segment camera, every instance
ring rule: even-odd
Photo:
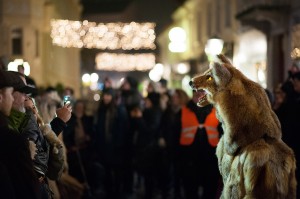
[[[67,95],[65,97],[64,95],[63,102],[64,105],[72,103],[71,102],[71,97]]]

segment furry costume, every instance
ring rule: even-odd
[[[216,63],[203,74],[195,77],[191,80],[190,85],[196,90],[204,89],[207,95],[200,99],[197,106],[205,106],[212,103],[217,109],[218,118],[222,123],[224,133],[217,147],[217,154],[219,169],[223,179],[224,186],[221,198],[231,199],[240,198],[248,198],[267,199],[265,198],[279,199],[296,198],[295,159],[293,151],[281,140],[281,127],[278,119],[271,107],[265,91],[260,85],[250,80],[234,67],[224,55],[218,55],[223,64]]]

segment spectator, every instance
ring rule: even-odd
[[[32,157],[35,153],[35,145],[31,142],[31,146],[28,140],[20,134],[8,128],[8,117],[10,114],[14,99],[12,95],[14,89],[18,89],[22,84],[22,80],[14,73],[0,70],[0,180],[0,186],[1,198],[13,199],[22,198],[28,198],[37,199],[41,197],[39,190],[39,185],[33,168]],[[30,152],[30,146],[32,147]]]
[[[111,88],[105,88],[102,93],[102,99],[99,106],[96,117],[97,117],[96,123],[95,146],[99,161],[104,166],[105,172],[105,189],[107,198],[120,198],[126,190],[124,190],[126,175],[126,165],[124,166],[125,159],[126,155],[126,140],[128,136],[128,130],[129,124],[128,115],[125,106],[121,104],[117,104],[115,98],[115,91]]]
[[[67,154],[69,169],[69,174],[75,177],[80,182],[87,185],[86,190],[86,195],[93,195],[100,198],[103,193],[102,186],[102,181],[103,170],[101,166],[96,162],[93,156],[95,153],[92,149],[92,143],[96,140],[92,139],[94,135],[95,130],[93,125],[94,119],[92,116],[88,116],[86,113],[85,101],[81,100],[77,100],[74,105],[74,110],[70,119],[67,124],[68,126],[65,130],[63,135],[63,139],[65,144],[67,148]]]
[[[299,118],[300,112],[300,72],[295,72],[291,77],[291,82],[293,86],[293,90],[289,93],[294,93],[291,95],[287,95],[284,101],[279,108],[278,107],[275,111],[280,121],[282,130],[282,139],[286,144],[292,148],[295,154],[296,158],[296,160],[300,160],[300,152],[299,141],[300,137],[298,133],[298,131],[300,128]],[[300,174],[299,169],[297,169],[296,172],[296,178],[299,183],[300,180]],[[300,187],[298,182],[297,189],[297,195],[299,195],[300,193]],[[296,162],[298,168],[300,167],[299,161]]]
[[[177,129],[174,129],[176,116],[181,109],[181,107],[186,105],[189,100],[189,98],[187,94],[184,90],[180,89],[176,89],[170,93],[170,102],[167,107],[163,113],[160,125],[159,136],[159,141],[158,139],[159,147],[159,156],[157,164],[159,164],[158,176],[159,178],[159,187],[162,192],[162,198],[169,198],[174,197],[174,189],[179,190],[179,186],[178,179],[174,174],[174,150],[175,138],[174,133]]]
[[[218,185],[220,177],[218,166],[217,158],[215,154],[216,147],[219,139],[221,127],[217,119],[216,120],[215,110],[211,105],[204,107],[198,107],[197,104],[199,97],[205,94],[201,91],[197,92],[193,91],[193,98],[178,113],[175,122],[175,136],[176,141],[175,146],[175,162],[176,174],[181,179],[184,192],[185,199],[198,199],[199,195],[198,190],[200,186],[203,188],[202,198],[209,199],[215,199],[217,196]]]
[[[134,127],[137,131],[136,140],[134,144],[135,148],[136,167],[140,176],[144,179],[145,195],[145,199],[151,199],[154,195],[155,189],[158,187],[156,186],[158,179],[157,172],[158,168],[157,168],[158,140],[158,131],[161,119],[162,113],[160,106],[160,94],[155,92],[151,92],[145,99],[145,108],[143,111],[139,108],[133,109],[130,113],[133,120]]]
[[[62,100],[59,95],[56,89],[52,87],[48,87],[42,94],[37,97],[36,98],[37,105],[40,112],[40,114],[46,124],[51,122],[55,117],[57,108],[61,107],[62,105]],[[72,105],[69,106],[72,107]]]
[[[125,107],[128,115],[129,121],[128,131],[128,135],[125,140],[126,144],[126,148],[124,152],[125,155],[124,160],[124,168],[124,172],[126,176],[123,178],[127,181],[124,184],[125,195],[129,197],[133,195],[134,178],[133,159],[133,145],[135,133],[135,131],[133,128],[133,119],[130,114],[131,111],[137,108],[141,109],[143,106],[143,100],[142,96],[139,92],[137,86],[138,88],[138,81],[134,78],[130,76],[126,76],[120,87],[120,92],[118,96],[117,95],[118,100],[118,104]]]
[[[63,92],[63,96],[62,97],[68,96],[70,101],[71,106],[73,107],[75,103],[76,99],[75,101],[74,90],[74,89],[70,87],[66,87]]]
[[[42,199],[47,199],[52,198],[52,194],[49,188],[47,180],[49,157],[49,152],[50,146],[47,140],[42,133],[34,114],[31,110],[27,109],[27,112],[25,109],[25,100],[27,96],[26,94],[32,93],[34,91],[33,88],[26,85],[25,77],[21,73],[17,73],[22,81],[22,83],[19,88],[15,89],[13,93],[14,99],[13,107],[11,113],[9,117],[9,126],[14,129],[20,133],[28,139],[33,141],[36,145],[37,149],[37,153],[33,159],[34,169],[40,183],[40,190],[42,194]],[[60,114],[60,116],[63,116],[62,119],[58,118],[51,122],[51,128],[57,135],[62,132],[63,128],[61,126],[65,125],[66,120],[68,120],[70,115],[71,107],[64,106],[60,111],[64,111],[64,114]]]
[[[20,64],[19,66],[18,64],[18,72],[24,75],[26,80],[27,85],[34,88],[38,88],[37,87],[36,83],[34,79],[30,77],[25,75],[25,69],[23,65],[24,64]],[[37,90],[33,90],[33,93],[31,93],[32,96],[36,96],[37,94]]]

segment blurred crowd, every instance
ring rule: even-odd
[[[169,89],[167,81],[163,79],[158,82],[149,82],[145,97],[138,89],[139,82],[131,76],[126,76],[119,88],[113,88],[111,80],[107,77],[104,82],[100,101],[94,113],[87,115],[87,101],[80,99],[76,99],[72,88],[66,88],[61,93],[51,86],[42,91],[38,90],[34,80],[24,75],[21,65],[18,72],[0,70],[0,179],[1,198],[64,199],[161,199],[212,199],[219,198],[222,187],[215,150],[223,131],[212,106],[198,107],[197,103],[204,93],[200,92],[193,92],[192,98],[181,88]],[[300,111],[300,67],[294,65],[287,80],[280,85],[272,92],[267,90],[271,104],[282,125],[283,139],[294,151],[297,159],[300,153],[297,132],[300,128],[299,115]],[[299,171],[296,178],[299,179]]]
[[[282,132],[282,138],[285,143],[293,149],[295,154],[296,160],[296,167],[300,168],[300,152],[300,147],[299,143],[300,137],[297,132],[300,130],[300,123],[299,119],[300,109],[300,66],[299,62],[293,63],[288,72],[288,78],[283,82],[276,87],[273,93],[272,93],[274,97],[271,101],[272,106],[281,124]],[[298,168],[296,171],[296,177],[298,182],[297,189],[297,195],[300,196],[300,189],[299,185],[300,179],[300,173]]]

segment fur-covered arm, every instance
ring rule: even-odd
[[[54,132],[51,128],[50,125],[44,125],[40,127],[41,130],[43,134],[47,140],[50,144],[50,145],[54,145],[60,148],[61,148],[63,144],[62,143],[61,141]]]

